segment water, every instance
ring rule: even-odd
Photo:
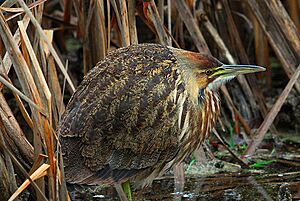
[[[222,160],[210,160],[204,164],[193,163],[192,165],[185,165],[185,170],[189,169],[185,179],[184,188],[182,192],[174,192],[174,177],[171,171],[164,176],[155,180],[152,186],[140,191],[133,191],[134,200],[147,200],[151,201],[158,200],[162,200],[166,201],[170,200],[183,201],[187,200],[208,201],[240,201],[245,200],[256,201],[260,201],[264,200],[269,201],[283,201],[300,200],[300,151],[299,142],[293,143],[284,143],[282,147],[274,152],[273,148],[267,149],[260,149],[255,156],[251,158],[252,164],[256,162],[255,168],[245,169],[236,164],[225,161],[230,161],[230,154],[222,157]],[[114,188],[105,185],[95,186],[84,186],[74,185],[69,187],[71,193],[72,200],[119,200]]]

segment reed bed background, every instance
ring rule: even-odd
[[[24,198],[33,197],[37,200],[69,200],[65,183],[59,137],[55,131],[66,103],[86,73],[110,51],[116,48],[144,42],[154,42],[213,55],[226,63],[258,64],[268,68],[267,72],[259,75],[239,76],[232,84],[222,87],[220,94],[223,101],[223,106],[220,124],[225,129],[231,128],[235,134],[243,134],[248,146],[243,155],[253,155],[268,131],[275,137],[278,133],[274,120],[291,91],[299,96],[300,90],[300,70],[299,1],[295,0],[282,1],[278,0],[163,0],[54,0],[50,1],[44,0],[8,0],[1,1],[0,12],[0,158],[0,182],[1,200],[13,200],[21,194]],[[265,91],[279,88],[276,100],[267,106]],[[237,163],[247,167],[247,161],[236,155]],[[274,80],[273,71],[279,74],[282,80]],[[215,135],[222,142],[224,138],[215,131]],[[225,142],[224,147],[230,150]],[[291,129],[296,129],[297,125]]]

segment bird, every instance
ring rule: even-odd
[[[224,64],[212,56],[158,44],[146,43],[119,48],[111,52],[102,60],[96,64],[84,78],[71,98],[62,117],[58,127],[58,132],[63,153],[65,176],[67,182],[72,183],[94,185],[101,183],[111,184],[132,181],[137,188],[142,188],[151,184],[154,179],[182,161],[200,146],[215,125],[220,111],[220,99],[217,91],[220,86],[241,74],[264,71],[264,67],[252,65],[228,65]]]

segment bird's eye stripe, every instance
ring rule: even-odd
[[[205,74],[210,77],[211,77],[220,70],[221,67],[216,67],[211,69],[205,70]]]

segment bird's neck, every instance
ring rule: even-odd
[[[219,98],[217,92],[206,89],[205,89],[203,93],[204,93],[204,97],[202,97],[203,101],[200,111],[199,121],[201,122],[199,125],[199,131],[198,135],[201,137],[200,142],[202,142],[207,136],[210,133],[216,122],[220,112],[220,103]]]
[[[179,162],[184,159],[187,155],[191,154],[194,150],[198,148],[211,131],[217,120],[219,113],[220,109],[219,104],[219,100],[218,96],[216,92],[205,89],[206,90],[200,91],[201,98],[199,97],[201,104],[199,105],[194,105],[194,109],[189,110],[186,115],[187,121],[182,125],[180,127],[181,135],[180,133],[179,139],[182,152],[176,159],[175,161]]]

